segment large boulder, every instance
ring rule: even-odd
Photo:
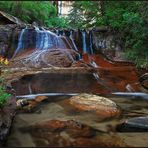
[[[73,106],[81,111],[90,111],[94,112],[98,115],[104,118],[112,117],[120,115],[120,110],[118,106],[112,101],[107,98],[95,95],[87,94],[83,93],[85,94],[79,94],[81,95],[74,96],[71,98],[69,103]]]
[[[49,49],[47,50],[24,50],[24,53],[21,52],[21,55],[19,55],[15,58],[11,60],[10,66],[13,67],[27,67],[36,68],[51,67],[55,66],[56,67],[69,67],[71,66],[73,62],[75,62],[76,57],[77,53],[74,50],[70,49]]]

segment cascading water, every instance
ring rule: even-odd
[[[47,49],[56,48],[60,48],[65,49],[66,47],[63,41],[62,40],[62,39],[52,32],[44,29],[43,27],[41,31],[39,28],[35,27],[36,33],[37,33],[36,38],[36,49],[42,50]]]
[[[25,36],[25,34],[27,27],[23,29],[22,30],[20,34],[17,48],[15,51],[13,56],[15,56],[18,52],[19,51],[22,49],[24,49],[25,43],[23,40]]]
[[[34,26],[35,28],[36,29],[31,31],[35,31],[35,33],[31,35],[30,31],[28,31],[27,26],[24,30],[23,28],[20,34],[17,48],[13,56],[13,57],[17,55],[16,54],[20,51],[24,49],[33,48],[31,49],[42,50],[52,49],[56,48],[55,49],[59,48],[62,49],[66,49],[66,46],[63,40],[59,36],[52,32],[44,29],[45,28],[39,29],[38,27]],[[30,45],[30,41],[33,41],[33,43],[35,38],[35,43],[31,44]]]
[[[74,41],[72,34],[72,29],[70,32],[70,36],[69,37],[71,41],[74,48],[74,50],[78,51],[78,49]],[[80,54],[78,54],[78,60],[82,59],[81,58]]]
[[[82,35],[83,45],[83,53],[87,53],[86,38],[86,32],[84,31],[82,31]]]
[[[89,35],[89,41],[91,54],[93,54],[93,46],[92,48],[93,43],[92,38],[92,34],[90,30]]]
[[[73,39],[72,35],[72,31],[71,29],[70,34],[69,38],[70,38],[75,50],[78,51],[78,49]]]

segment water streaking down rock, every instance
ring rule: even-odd
[[[46,50],[32,50],[26,51],[17,56],[15,59],[13,59],[11,63],[10,62],[11,67],[33,67],[37,68],[46,67],[51,67],[55,66],[60,67],[70,67],[75,60],[76,58],[77,53],[74,50],[70,49],[48,49]]]
[[[107,98],[95,95],[87,94],[79,94],[81,95],[74,96],[71,98],[69,103],[73,106],[81,111],[90,111],[94,112],[98,115],[102,117],[111,117],[120,115],[120,110],[116,104],[117,103],[115,103]]]

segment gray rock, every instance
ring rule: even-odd
[[[116,131],[123,132],[148,132],[148,116],[144,116],[146,117],[138,117],[129,119],[124,122],[124,123],[117,125],[116,129],[118,130]]]

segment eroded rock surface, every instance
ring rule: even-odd
[[[98,115],[104,118],[116,116],[120,115],[120,110],[116,104],[112,101],[104,97],[99,96],[95,95],[87,94],[81,94],[77,96],[73,96],[70,100],[70,104],[73,105],[73,106],[81,111],[90,111],[94,112]]]
[[[12,61],[10,64],[11,67],[27,67],[36,68],[51,67],[55,66],[56,67],[69,67],[71,66],[73,62],[75,62],[76,57],[77,53],[74,50],[70,49],[50,49],[48,50],[29,50],[28,52],[26,51],[20,55],[18,56],[14,59]]]

